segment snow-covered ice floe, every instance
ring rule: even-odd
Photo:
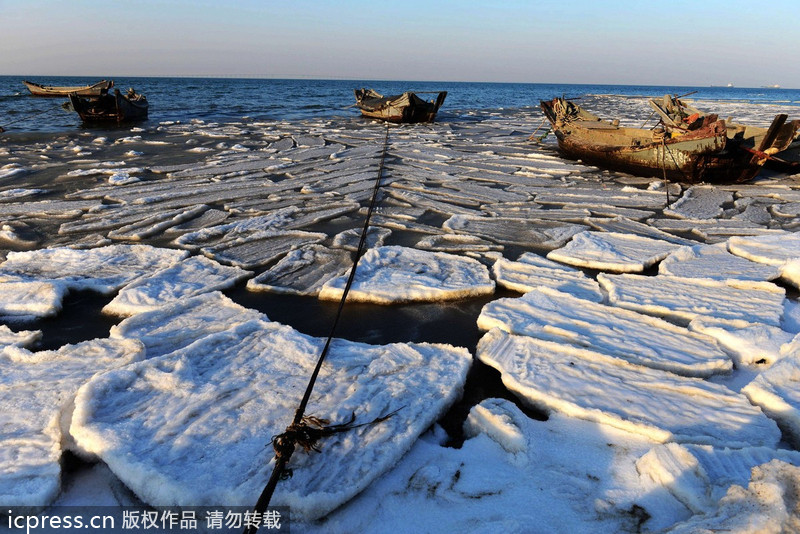
[[[279,324],[255,320],[206,337],[169,355],[141,362],[93,379],[78,391],[70,432],[81,449],[99,456],[142,500],[152,505],[252,505],[268,479],[273,464],[265,461],[265,446],[289,424],[324,342]],[[271,504],[291,507],[293,519],[319,519],[358,493],[395,464],[421,434],[460,396],[472,358],[466,349],[434,344],[392,344],[378,347],[335,339],[318,379],[307,413],[337,423],[347,422],[354,414],[359,424],[392,414],[386,421],[362,426],[325,438],[320,444],[323,453],[297,451],[289,464],[294,477],[279,484]]]
[[[192,257],[145,278],[141,278],[123,288],[113,300],[102,309],[106,313],[123,316],[128,316],[158,308],[164,305],[187,297],[231,287],[241,280],[249,277],[253,273],[234,267],[224,266],[204,257]]]
[[[493,294],[495,286],[486,267],[475,259],[445,253],[424,251],[398,246],[385,246],[367,251],[359,261],[355,277],[348,295],[348,301],[370,302],[380,304],[449,300]],[[347,278],[340,276],[327,282],[320,291],[319,298],[325,300],[341,300]]]
[[[0,325],[0,348],[10,345],[14,345],[22,347],[28,347],[36,343],[42,338],[42,334],[41,330],[34,330],[13,331],[6,325]]]
[[[733,279],[748,280],[770,281],[780,277],[780,269],[776,266],[754,262],[728,252],[725,242],[713,245],[697,245],[690,247],[683,247],[673,252],[659,264],[659,274],[692,278],[709,278],[719,280]]]
[[[667,534],[689,534],[726,532],[742,534],[761,533],[781,533],[800,532],[800,516],[797,512],[800,507],[798,492],[800,485],[800,468],[777,459],[766,464],[753,467],[751,480],[746,488],[739,485],[732,485],[726,495],[720,500],[716,509],[708,514],[698,515],[669,529]]]
[[[800,339],[796,338],[794,342],[785,347],[783,357],[768,369],[759,374],[756,378],[741,390],[754,405],[760,406],[762,410],[777,421],[788,433],[788,437],[796,444],[800,444]]]
[[[291,251],[272,267],[247,282],[247,289],[255,291],[263,291],[310,296],[318,296],[322,287],[330,280],[341,275],[352,266],[352,255],[347,249],[332,249],[321,245],[311,244]]]
[[[604,295],[596,281],[588,277],[581,271],[555,262],[533,253],[525,252],[515,262],[502,258],[493,263],[492,270],[498,285],[516,291],[524,293],[532,290],[540,286],[550,287],[577,297],[596,302],[603,301]]]
[[[467,215],[454,215],[443,224],[443,228],[454,233],[471,235],[481,237],[494,242],[506,245],[519,245],[550,250],[561,246],[577,233],[587,229],[584,225],[563,223],[554,221],[531,219],[520,219],[504,217],[486,217]]]
[[[679,248],[677,244],[657,239],[636,235],[611,232],[596,232],[586,231],[577,234],[563,247],[552,251],[547,254],[547,258],[556,261],[579,267],[619,272],[641,272],[663,259],[671,252]]]
[[[614,305],[647,314],[688,322],[698,317],[724,319],[735,325],[746,326],[751,323],[760,323],[779,327],[784,310],[785,290],[769,282],[731,279],[719,280],[703,278],[688,278],[673,276],[646,276],[630,274],[611,275],[600,272],[597,279],[603,289],[607,291],[609,300]]]
[[[494,300],[484,306],[478,319],[478,326],[484,330],[498,328],[508,332],[571,345],[577,348],[586,348],[635,363],[688,376],[706,377],[732,371],[732,362],[710,337],[695,333],[666,321],[631,311],[578,298],[550,288],[540,287],[519,298],[505,298]]]
[[[151,358],[164,355],[185,347],[202,338],[211,334],[231,329],[246,322],[254,320],[269,320],[266,315],[235,303],[231,299],[219,292],[213,292],[182,299],[151,311],[141,313],[128,318],[111,328],[110,338],[126,338],[139,340],[145,345],[147,357]]]
[[[692,186],[687,189],[681,198],[676,201],[663,211],[665,215],[682,219],[713,219],[721,216],[723,212],[722,204],[733,202],[733,194],[722,189],[710,186]]]
[[[644,527],[656,532],[691,514],[661,486],[642,481],[635,471],[635,461],[656,444],[643,436],[607,426],[554,413],[545,421],[530,420],[516,405],[505,399],[489,398],[472,408],[464,425],[465,440],[461,448],[443,447],[444,431],[437,427],[423,435],[396,466],[349,503],[318,522],[298,524],[298,529],[309,534],[327,534],[412,532],[527,533],[533,532],[604,533],[637,532],[644,517],[650,517]]]
[[[61,309],[62,301],[67,292],[67,287],[63,284],[29,280],[20,280],[18,281],[0,281],[0,317],[10,318],[17,317],[46,317],[56,315]]]
[[[189,255],[186,251],[174,250],[144,245],[117,244],[98,248],[86,249],[77,249],[62,247],[23,252],[10,252],[5,261],[0,266],[0,280],[31,280],[39,282],[57,282],[70,290],[93,290],[103,294],[110,294],[138,278],[172,266]]]
[[[738,236],[729,238],[727,244],[729,252],[755,262],[779,267],[782,279],[796,287],[800,288],[800,233],[792,232],[783,232],[775,234],[749,237]]]
[[[740,323],[734,324],[724,319],[696,318],[689,323],[689,329],[714,338],[717,342],[732,358],[737,368],[752,366],[759,366],[763,369],[768,367],[780,359],[795,335],[778,327],[755,323],[744,325]]]
[[[800,467],[800,452],[786,449],[776,449],[768,447],[718,448],[707,445],[680,444],[672,442],[656,446],[636,462],[636,468],[641,476],[664,486],[680,501],[695,513],[708,513],[714,511],[718,502],[725,494],[731,485],[736,484],[746,486],[750,479],[752,468],[777,459]]]
[[[42,507],[50,503],[60,492],[60,460],[64,447],[70,445],[67,431],[71,416],[74,396],[79,387],[95,373],[128,364],[144,357],[144,347],[137,340],[113,339],[97,339],[73,345],[66,345],[55,351],[32,352],[18,346],[6,346],[0,350],[0,501],[3,505]]]
[[[781,437],[778,426],[742,395],[733,392],[728,388],[699,379],[683,377],[667,372],[631,364],[627,361],[584,349],[523,336],[514,336],[495,328],[485,335],[478,344],[477,357],[483,362],[499,370],[504,384],[525,402],[538,407],[640,433],[656,441],[707,444],[723,447],[776,446]]]

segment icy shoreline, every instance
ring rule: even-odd
[[[788,487],[800,481],[800,399],[796,398],[800,318],[797,295],[800,254],[800,181],[766,172],[755,184],[687,187],[603,171],[559,158],[551,141],[538,146],[526,141],[541,119],[528,111],[491,114],[469,122],[391,127],[380,201],[351,299],[359,313],[403,317],[388,333],[365,332],[340,341],[314,413],[338,423],[355,411],[365,421],[400,409],[399,416],[292,459],[297,478],[277,493],[278,503],[292,505],[302,532],[457,530],[526,532],[533,521],[566,532],[628,532],[774,525],[791,525],[798,520]],[[0,337],[4,423],[0,439],[0,504],[38,506],[81,504],[251,504],[266,476],[267,459],[252,462],[245,451],[261,450],[289,419],[320,340],[270,320],[270,312],[240,306],[222,293],[289,294],[312,310],[340,294],[375,178],[385,130],[383,124],[338,119],[294,122],[172,123],[101,136],[90,132],[0,147],[0,215],[4,262],[0,264],[0,312],[10,329]],[[117,326],[52,350],[36,352],[42,320],[58,321],[63,301],[71,292],[89,290],[108,297],[104,314],[116,317]],[[464,421],[464,444],[452,449],[438,421],[461,396],[469,367],[480,361],[495,368],[517,402],[482,397]],[[422,326],[447,319],[448,307],[472,315],[474,328],[488,331],[477,346],[466,331],[448,346]],[[60,472],[59,458],[66,449],[97,463],[66,474]],[[750,120],[767,122],[775,106],[740,106]],[[203,457],[223,467],[210,485],[202,476]],[[528,418],[518,406],[533,406],[549,413],[547,422]],[[736,496],[752,504],[750,511],[730,513],[727,503]],[[597,102],[617,112],[629,102],[605,97]],[[780,498],[766,499],[753,487],[769,483]]]

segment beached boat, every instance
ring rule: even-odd
[[[98,123],[123,122],[146,119],[148,115],[148,103],[145,96],[137,93],[131,88],[124,96],[117,88],[113,93],[105,92],[97,98],[89,97],[82,97],[74,93],[69,95],[69,105],[75,113],[76,111],[84,123]]]
[[[689,183],[706,182],[743,182],[753,179],[763,166],[764,159],[743,150],[727,150],[727,127],[715,114],[699,117],[690,124],[677,126],[661,123],[652,129],[621,127],[618,120],[611,121],[603,120],[563,97],[549,101],[542,101],[541,106],[557,137],[560,150],[567,156],[603,168],[644,176],[663,177],[669,180]],[[775,138],[771,132],[769,139]]]
[[[21,82],[28,88],[32,96],[57,97],[65,97],[70,94],[75,93],[81,96],[99,96],[103,90],[107,91],[115,85],[113,81],[103,80],[93,84],[82,86],[55,86],[43,85],[28,81]]]
[[[384,96],[371,89],[355,89],[356,106],[361,110],[362,116],[382,120],[399,123],[413,123],[433,121],[439,108],[443,103],[447,95],[446,91],[438,92],[434,100],[426,101],[413,92],[406,92],[400,95]]]
[[[793,171],[800,170],[800,120],[786,121],[786,115],[778,114],[773,120],[774,135],[771,141],[764,142],[771,129],[736,123],[730,118],[725,121],[729,145],[728,150],[743,150],[767,160],[764,165],[778,170]],[[706,113],[688,104],[676,96],[665,95],[660,99],[650,99],[649,104],[659,115],[663,123],[677,127],[683,126],[706,115]]]

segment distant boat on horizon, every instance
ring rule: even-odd
[[[32,96],[57,97],[67,96],[72,93],[82,96],[91,96],[95,97],[100,96],[102,91],[107,91],[114,86],[114,81],[104,80],[92,84],[81,86],[56,86],[44,85],[24,80],[22,83],[27,87]]]
[[[780,85],[776,84],[770,84],[772,85],[767,85],[761,86],[761,88],[776,89],[780,89],[781,87]]]

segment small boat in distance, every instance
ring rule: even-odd
[[[385,97],[371,89],[355,89],[356,106],[361,110],[362,116],[397,123],[416,123],[433,121],[439,108],[443,103],[447,95],[447,91],[433,92],[438,95],[434,100],[426,101],[413,92],[406,92],[400,95],[389,96]]]
[[[692,122],[677,128],[662,122],[652,129],[621,127],[618,120],[610,121],[603,120],[563,97],[539,103],[551,125],[558,140],[559,149],[568,157],[604,168],[642,176],[663,177],[671,181],[688,183],[709,182],[745,182],[755,177],[762,168],[764,160],[744,150],[727,151],[727,127],[716,115],[694,117]]]
[[[100,96],[102,90],[107,91],[115,85],[113,81],[102,80],[102,81],[90,85],[80,86],[55,86],[43,85],[28,81],[21,82],[28,88],[32,96],[55,97],[65,97],[74,92],[80,96]]]
[[[149,106],[145,96],[137,93],[132,88],[124,95],[116,88],[112,94],[105,91],[98,97],[82,97],[75,93],[69,94],[69,103],[65,104],[79,115],[83,123],[117,123],[147,119]]]

